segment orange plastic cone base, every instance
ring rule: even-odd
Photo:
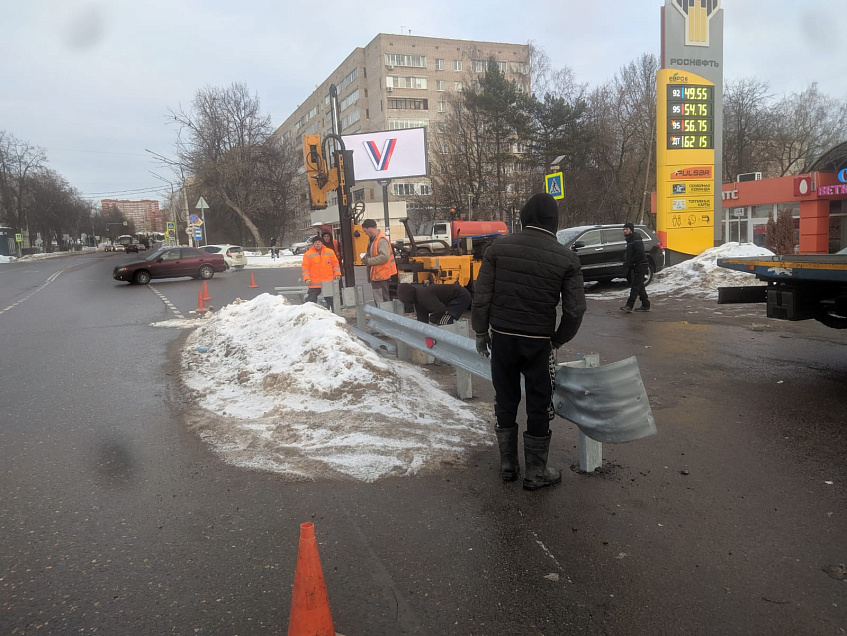
[[[288,636],[336,636],[331,616],[326,588],[319,557],[313,523],[302,523],[300,527],[300,539],[289,621]]]
[[[203,301],[207,301],[211,300],[211,298],[208,291],[207,282],[203,280]]]
[[[203,291],[201,288],[198,292],[198,305],[195,311],[197,313],[204,313],[209,310],[205,307],[203,296]]]
[[[251,274],[251,284],[248,286],[251,288],[256,288],[260,287],[255,283],[254,275],[252,271]]]

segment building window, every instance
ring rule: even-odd
[[[440,81],[437,81],[437,90],[440,91],[445,91],[446,89],[446,81],[442,80],[438,80]]]
[[[454,60],[454,71],[462,71],[462,61],[460,60]]]
[[[337,91],[339,94],[343,91],[358,78],[358,68],[355,68],[338,84]]]
[[[359,97],[359,90],[358,88],[349,95],[340,102],[340,108],[342,111],[354,104],[358,101]]]
[[[462,82],[454,82],[454,90],[458,92],[460,92],[463,90],[463,86]]]
[[[472,60],[472,71],[475,73],[482,73],[486,71],[487,65],[486,60]]]
[[[437,70],[444,70],[444,60],[442,59],[436,59],[435,64],[436,71]]]
[[[400,98],[388,98],[388,109],[428,110],[428,99]]]
[[[438,112],[446,112],[446,103],[443,101],[439,101],[437,102],[438,108]]]
[[[360,120],[360,113],[359,109],[355,109],[342,118],[341,124],[342,130],[348,127],[354,123]]]
[[[517,62],[510,63],[511,72],[518,74],[525,74],[523,75],[529,74],[529,64],[525,63]]]
[[[499,71],[504,74],[507,72],[508,63],[506,62],[497,62]]]
[[[401,76],[386,76],[386,87],[417,89],[428,89],[427,78],[411,76],[407,77]]]
[[[393,130],[415,128],[423,127],[428,128],[429,124],[429,120],[417,120],[395,119],[388,119],[388,126],[389,130]]]
[[[384,57],[385,65],[390,67],[391,66],[426,68],[426,56],[418,55],[394,54],[385,53]]]

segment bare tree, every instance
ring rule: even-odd
[[[285,212],[278,207],[288,195],[280,199],[279,191],[282,186],[287,188],[296,173],[291,157],[292,149],[272,139],[271,117],[262,114],[258,97],[250,94],[245,84],[235,83],[226,88],[207,87],[197,92],[188,113],[182,110],[170,111],[173,119],[181,126],[177,141],[177,153],[181,162],[189,167],[198,183],[212,192],[214,197],[236,216],[252,236],[256,245],[263,245],[261,227],[270,232],[264,219],[270,211]],[[293,171],[282,178],[278,172],[283,165]]]
[[[7,223],[16,228],[22,229],[28,226],[27,212],[28,192],[32,175],[46,164],[46,153],[44,149],[17,139],[14,135],[0,131],[0,217],[5,217]]]
[[[752,78],[743,78],[735,81],[728,81],[724,89],[723,110],[723,181],[728,182],[734,181],[737,174],[762,170],[765,166],[766,159],[761,154],[763,139],[767,139],[770,133],[767,128],[770,97],[768,83]]]
[[[776,176],[796,174],[806,165],[827,150],[847,138],[847,106],[821,93],[816,83],[812,83],[806,90],[800,93],[792,93],[778,102],[771,111],[771,118],[774,124],[766,143],[764,152]]]

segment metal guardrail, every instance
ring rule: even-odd
[[[591,353],[578,360],[557,364],[553,401],[556,414],[576,424],[579,429],[580,469],[590,473],[602,464],[602,443],[623,443],[638,440],[656,433],[656,427],[636,359],[632,357],[603,366],[599,365],[599,354]],[[400,357],[400,342],[483,379],[491,381],[490,360],[479,355],[473,339],[373,306],[365,306],[364,311],[369,320],[367,326],[395,339]]]
[[[442,329],[438,327],[407,318],[373,306],[365,306],[364,310],[369,320],[368,325],[384,334],[402,342],[413,348],[423,351],[442,361],[469,372],[481,378],[491,381],[490,361],[477,353],[474,340]]]

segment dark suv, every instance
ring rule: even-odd
[[[557,232],[558,241],[576,252],[581,263],[584,281],[607,281],[616,278],[625,278],[624,261],[626,249],[626,243],[623,232],[623,224],[584,226],[562,229]],[[649,284],[652,280],[654,273],[661,270],[665,265],[665,252],[660,240],[653,231],[643,225],[636,225],[635,230],[642,238],[649,265],[649,270],[645,284]]]

